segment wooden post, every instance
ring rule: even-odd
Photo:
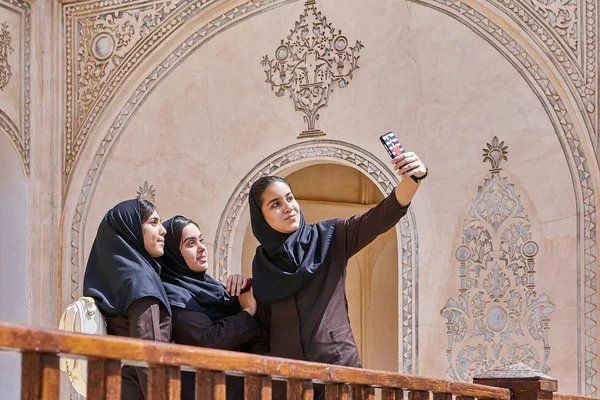
[[[558,384],[557,380],[535,370],[524,364],[521,363],[500,368],[475,376],[472,383],[509,389],[511,392],[511,400],[552,400],[553,395],[558,389]]]

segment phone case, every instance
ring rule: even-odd
[[[244,293],[250,290],[252,286],[252,279],[250,278],[248,278],[246,284],[242,287],[241,292],[242,293]]]
[[[380,140],[392,158],[398,157],[399,155],[404,153],[405,151],[398,141],[394,133],[392,131],[380,136]]]

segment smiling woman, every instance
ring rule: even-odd
[[[259,243],[252,264],[253,285],[259,306],[266,310],[264,318],[270,337],[269,355],[353,367],[363,367],[350,325],[345,287],[346,283],[346,267],[350,258],[359,251],[391,228],[407,213],[409,205],[421,182],[427,175],[427,169],[421,160],[412,152],[407,152],[391,160],[396,171],[402,178],[413,177],[417,179],[403,179],[388,197],[363,214],[347,218],[336,218],[312,224],[307,223],[290,186],[284,179],[276,176],[261,177],[252,185],[248,198],[249,202],[252,231]],[[285,387],[273,383],[273,399],[285,399]],[[314,398],[319,399],[324,397],[324,388],[316,384]]]
[[[157,260],[162,265],[161,276],[173,312],[172,339],[174,343],[228,350],[250,351],[256,353],[265,353],[264,331],[255,317],[258,307],[251,291],[240,293],[240,287],[236,292],[237,296],[228,293],[224,285],[207,274],[208,264],[208,254],[200,229],[194,221],[180,215],[166,221],[164,225],[167,232],[165,236],[165,254]],[[233,400],[243,398],[243,379],[227,376],[227,399]],[[195,378],[192,373],[182,372],[182,400],[194,399]]]
[[[140,198],[121,202],[107,212],[100,225],[90,253],[84,279],[84,295],[93,298],[106,319],[108,334],[166,342],[170,342],[171,320],[171,309],[159,275],[160,267],[154,258],[163,255],[165,243],[164,238],[166,231],[153,204]],[[148,373],[146,368],[124,366],[122,370],[122,399],[135,400],[146,398]]]

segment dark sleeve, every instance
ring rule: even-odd
[[[128,309],[126,313],[129,320],[129,337],[164,342],[170,342],[171,326],[171,319],[168,314],[167,310],[157,298],[151,297],[144,297],[135,301]],[[146,397],[147,389],[148,372],[147,368],[136,367],[137,376],[144,395]]]
[[[173,327],[172,338],[175,343],[219,349],[228,350],[234,350],[243,344],[254,338],[260,331],[260,326],[248,312],[242,311],[232,316],[214,321],[206,315],[199,312],[173,307]]]
[[[269,354],[270,350],[270,338],[269,334],[270,324],[270,311],[269,307],[264,305],[258,304],[257,311],[254,318],[260,326],[260,332],[257,336],[250,340],[249,345],[249,352],[255,354],[265,355]]]
[[[406,213],[410,204],[405,207],[401,207],[396,198],[393,190],[390,195],[373,208],[362,214],[343,219],[338,220],[336,227],[336,238],[343,241],[346,258],[349,258],[373,241],[378,236],[384,233],[394,226]]]

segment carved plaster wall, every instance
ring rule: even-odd
[[[173,85],[191,72],[214,94],[214,85],[223,85],[219,94],[209,106],[202,100],[200,109],[182,103],[172,122],[173,130],[200,127],[199,137],[209,145],[223,150],[223,142],[252,152],[238,160],[217,161],[211,166],[198,159],[196,163],[216,173],[221,168],[228,171],[220,185],[207,176],[209,194],[215,202],[210,205],[209,230],[215,233],[215,262],[219,262],[224,248],[214,216],[222,211],[228,201],[221,192],[231,193],[247,172],[262,159],[292,145],[294,138],[276,136],[282,132],[296,132],[303,127],[296,114],[289,112],[290,102],[275,98],[264,81],[264,72],[255,60],[272,51],[304,7],[299,1],[238,1],[114,3],[84,2],[64,5],[66,44],[66,98],[65,175],[68,186],[67,207],[69,258],[64,268],[69,278],[64,287],[71,298],[78,296],[86,249],[84,239],[94,228],[88,217],[93,201],[92,220],[109,204],[107,194],[99,194],[96,188],[102,179],[117,179],[116,167],[125,161],[115,161],[106,178],[102,172],[114,151],[122,157],[116,145],[123,132],[133,136],[131,125],[149,135],[150,144],[157,133],[135,121],[145,102],[156,103],[152,95],[166,79]],[[434,133],[418,131],[427,125],[439,136],[447,131],[419,117],[430,112],[433,119],[447,124],[465,132],[460,119],[475,104],[453,109],[455,114],[434,112],[439,105],[426,96],[428,79],[443,86],[452,79],[433,64],[424,64],[421,59],[428,59],[424,46],[453,37],[452,45],[465,52],[457,38],[485,53],[482,38],[486,47],[502,57],[488,64],[503,72],[493,79],[516,86],[526,84],[532,99],[519,98],[514,101],[544,111],[544,117],[529,122],[539,128],[527,130],[527,134],[544,138],[551,126],[554,143],[547,142],[543,148],[562,153],[563,171],[570,174],[576,226],[570,233],[575,243],[573,263],[582,284],[572,286],[582,300],[577,304],[578,354],[577,390],[587,395],[596,395],[596,252],[595,229],[597,167],[594,153],[597,137],[596,15],[594,2],[554,4],[429,0],[410,3],[407,11],[385,2],[368,6],[368,13],[359,13],[356,6],[335,2],[318,4],[325,14],[350,37],[362,40],[360,75],[327,106],[328,119],[320,122],[329,136],[372,153],[378,149],[371,139],[391,126],[411,127],[401,136],[427,154],[433,154]],[[207,44],[211,50],[206,55],[225,53],[230,63],[222,67],[231,75],[205,80],[201,72],[213,70],[203,64],[194,71],[184,61]],[[236,120],[253,121],[237,110],[250,104],[228,96],[231,78],[246,95],[261,104],[267,120],[256,114],[255,125],[236,126]],[[481,81],[453,88],[459,97],[472,86],[477,89],[466,99],[491,101]],[[143,177],[158,188],[157,202],[164,201],[172,209],[175,205],[160,187],[160,178],[169,174],[159,167],[158,175]],[[133,93],[125,98],[118,91],[138,67],[144,72]],[[94,130],[107,105],[120,107],[115,115],[103,115],[113,122],[107,131]],[[83,160],[76,162],[91,134],[100,145]],[[201,112],[211,117],[203,124],[187,124],[190,114]],[[260,27],[269,26],[268,36],[249,42]],[[448,53],[449,71],[461,64],[462,59]],[[391,32],[376,29],[378,19],[384,27],[401,20]],[[468,147],[477,133],[459,133]],[[524,127],[506,126],[514,122],[501,122],[513,135]],[[523,110],[514,120],[527,120],[530,110]],[[434,21],[446,21],[432,27],[415,15]],[[420,372],[412,358],[406,371]],[[501,59],[516,74],[511,77],[501,65]],[[247,47],[232,45],[243,36]],[[477,70],[488,78],[489,85],[497,85],[490,75]],[[169,40],[186,32],[184,41]],[[115,193],[123,193],[121,184],[115,183]],[[194,85],[192,92],[199,96],[203,91]],[[214,104],[230,105],[229,111],[225,111]],[[169,115],[175,111],[169,107],[161,109]],[[518,151],[523,152],[529,147],[520,143]],[[376,78],[381,74],[387,78],[386,84]],[[242,36],[237,23],[247,28]],[[385,51],[398,45],[402,51]],[[404,97],[411,100],[410,107],[402,102]],[[220,120],[229,112],[227,125]],[[229,137],[245,138],[234,143]],[[228,51],[235,46],[237,56]],[[435,217],[416,213],[425,219]],[[361,103],[360,95],[370,100]],[[183,195],[172,193],[180,201]]]

